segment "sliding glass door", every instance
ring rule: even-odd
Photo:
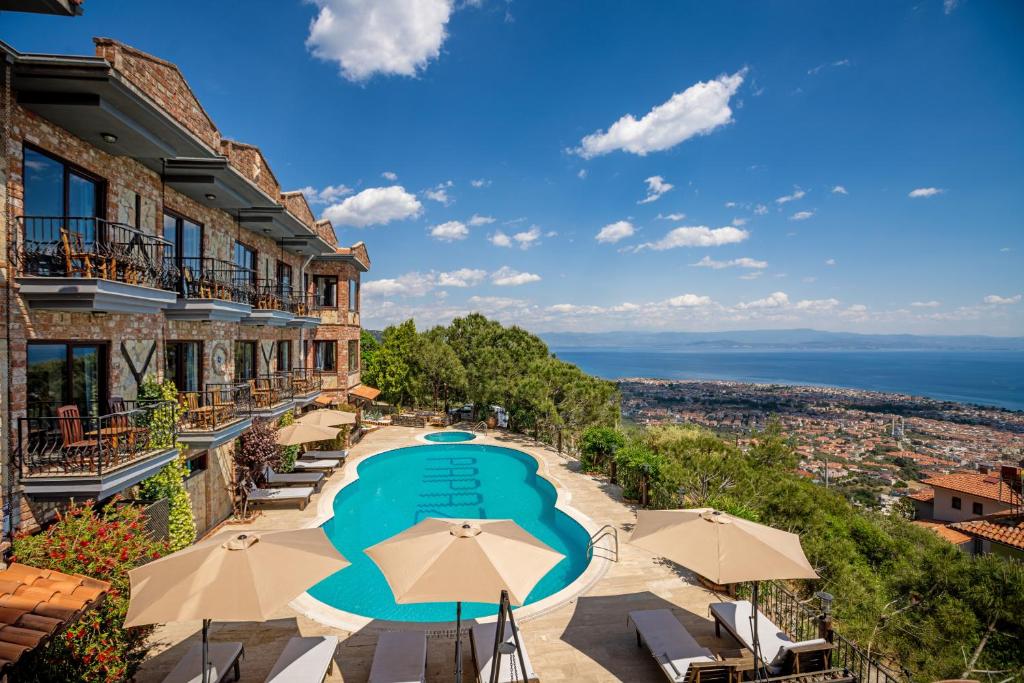
[[[107,413],[106,344],[94,344],[33,342],[28,344],[27,365],[27,395],[29,416],[55,416],[57,408],[63,405],[76,405],[82,415],[96,416]]]

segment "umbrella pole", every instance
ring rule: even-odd
[[[461,640],[461,600],[457,604],[456,634],[455,657],[455,683],[462,683],[462,663]]]
[[[202,623],[202,660],[201,664],[202,668],[202,683],[209,683],[210,666],[209,657],[209,653],[208,632],[211,619],[204,619]]]
[[[761,655],[758,629],[758,617],[759,582],[754,580],[752,590],[752,635],[755,672],[755,680],[762,680],[762,675],[766,680],[767,674]]]

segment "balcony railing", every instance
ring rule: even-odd
[[[180,271],[177,289],[180,296],[187,299],[213,299],[248,304],[252,301],[255,290],[250,272],[232,263],[218,259],[188,257],[178,259],[175,269]],[[171,265],[175,265],[175,258],[168,255],[167,260]]]
[[[17,274],[23,276],[96,278],[155,288],[172,290],[179,274],[173,263],[167,263],[164,254],[170,243],[163,239],[123,224],[92,217],[21,216],[13,252]]]
[[[268,279],[254,279],[252,283],[249,303],[257,310],[267,310],[290,311],[290,290],[282,289],[276,281]]]
[[[290,371],[292,385],[295,395],[304,396],[318,392],[322,390],[323,380],[321,373],[312,368],[294,368]]]
[[[56,409],[56,416],[23,417],[18,420],[18,464],[23,476],[100,476],[122,466],[174,447],[177,430],[178,406],[172,401],[140,403],[123,403],[124,410],[100,416],[80,415],[77,406],[62,406]],[[40,414],[48,411],[32,409],[29,414]]]
[[[252,399],[253,410],[261,410],[270,408],[284,402],[293,400],[295,394],[290,375],[286,372],[262,375],[236,383],[247,388]]]
[[[205,391],[179,392],[180,428],[183,433],[218,431],[240,420],[250,417],[252,409],[252,401],[248,386],[235,384],[208,384]]]
[[[291,312],[298,316],[305,316],[318,317],[320,314],[320,307],[317,296],[312,293],[305,293],[293,290],[289,296]]]

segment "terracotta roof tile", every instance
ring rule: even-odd
[[[929,520],[914,520],[912,523],[923,528],[930,530],[944,540],[955,545],[960,545],[971,540],[971,537],[967,535],[949,527],[942,523]]]
[[[14,563],[0,572],[0,674],[13,664],[27,651],[39,645],[80,615],[84,609],[102,597],[111,588],[109,583],[78,575],[71,575]]]
[[[998,476],[980,473],[952,473],[934,477],[924,480],[924,484],[970,494],[980,497],[1012,504],[1017,504],[1021,503],[1021,497],[1005,482],[1000,482]]]
[[[908,498],[922,502],[929,502],[934,500],[934,489],[923,489],[908,495]]]
[[[957,523],[951,526],[971,536],[1003,544],[1015,548],[1024,550],[1024,515],[1017,514],[1003,517],[993,516],[986,518]]]

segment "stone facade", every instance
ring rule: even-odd
[[[338,340],[337,370],[324,374],[331,388],[342,392],[358,382],[358,373],[348,373],[348,340],[359,340],[359,311],[325,310],[320,328],[311,330],[216,321],[186,321],[168,318],[164,313],[72,312],[31,308],[12,281],[9,242],[20,230],[18,218],[24,214],[23,151],[29,146],[103,181],[101,218],[131,226],[149,235],[161,236],[165,211],[202,225],[202,256],[233,263],[236,241],[256,250],[258,277],[276,283],[279,262],[291,267],[293,288],[301,289],[305,273],[330,273],[339,277],[339,305],[348,305],[344,283],[358,280],[369,264],[363,248],[361,263],[329,252],[327,262],[291,250],[264,234],[246,229],[229,213],[206,205],[167,186],[160,174],[133,157],[113,154],[83,140],[57,124],[17,104],[10,87],[11,63],[0,64],[0,226],[0,320],[4,320],[0,334],[0,409],[4,515],[5,535],[16,529],[31,530],[48,521],[61,502],[31,500],[21,492],[19,469],[12,467],[10,454],[17,446],[16,423],[27,414],[27,364],[29,343],[43,341],[96,341],[106,348],[106,396],[137,397],[136,372],[163,379],[168,341],[201,341],[201,385],[234,380],[236,340],[257,341],[257,373],[277,371],[277,341],[291,341],[291,367],[313,367],[312,339]],[[175,65],[107,38],[97,38],[96,53],[110,63],[141,100],[158,107],[214,153],[221,155],[266,196],[262,206],[283,205],[293,216],[332,245],[338,244],[335,232],[328,222],[317,222],[301,192],[283,192],[259,148],[223,138]],[[205,469],[195,473],[186,481],[200,531],[213,527],[231,514],[232,443],[208,451]],[[221,374],[213,368],[212,355],[217,348],[223,349],[228,359]]]

